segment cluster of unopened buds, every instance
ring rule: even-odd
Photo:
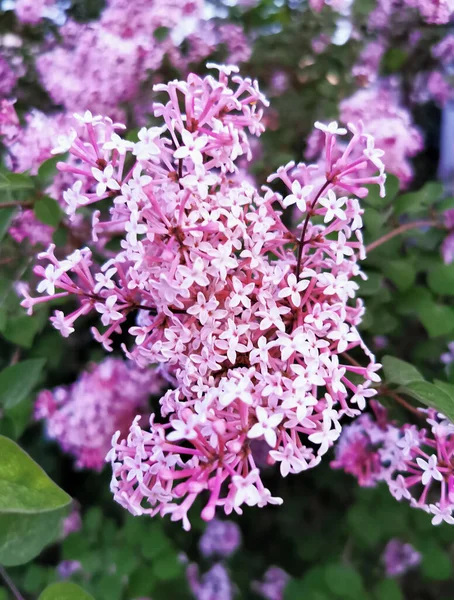
[[[330,465],[335,468],[340,468],[355,476],[361,486],[372,487],[382,481],[386,482],[392,495],[398,500],[407,500],[413,507],[421,509],[433,515],[432,524],[437,525],[443,522],[454,525],[454,425],[443,415],[432,409],[419,409],[420,416],[425,421],[424,428],[408,424],[399,427],[388,418],[387,411],[376,402],[372,401],[375,417],[366,413],[345,428],[336,447],[336,458]]]
[[[40,262],[35,268],[40,298],[26,297],[22,304],[30,310],[38,303],[66,297],[77,304],[73,312],[55,311],[51,322],[66,337],[74,331],[78,317],[98,313],[103,328],[92,328],[94,337],[110,352],[117,334],[129,334],[130,344],[121,344],[126,355],[142,367],[159,363],[173,385],[160,400],[160,416],[152,414],[146,430],[135,419],[126,438],[116,433],[108,457],[113,469],[111,488],[117,501],[134,514],[169,515],[189,529],[188,509],[201,494],[207,499],[201,517],[211,521],[218,506],[241,514],[243,505],[282,504],[264,485],[250,445],[257,438],[269,446],[268,462],[278,463],[282,476],[315,467],[341,434],[341,418],[358,416],[375,393],[378,365],[356,331],[364,312],[355,278],[362,275],[357,261],[365,256],[361,233],[362,210],[358,199],[367,195],[366,184],[384,185],[384,168],[373,138],[360,125],[349,126],[352,135],[339,154],[336,139],[348,133],[335,123],[315,125],[324,132],[326,173],[320,182],[319,169],[289,162],[268,179],[278,181],[283,195],[265,187],[260,191],[243,180],[234,161],[251,156],[248,136],[263,133],[262,108],[268,104],[255,81],[238,76],[236,67],[212,65],[219,77],[190,74],[187,79],[154,86],[168,100],[154,105],[154,114],[164,125],[140,130],[137,143],[120,137],[121,126],[86,112],[83,135],[72,135],[60,150],[69,150],[72,160],[58,167],[74,177],[74,184],[64,194],[69,216],[92,209],[92,239],[117,240],[117,251],[108,253],[102,265],[88,246],[59,259],[53,246],[39,256]],[[288,229],[281,218],[283,210],[295,205],[304,216],[295,232]],[[365,356],[363,367],[349,356],[352,350]]]

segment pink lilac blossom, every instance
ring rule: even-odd
[[[44,247],[48,247],[52,240],[53,229],[51,226],[41,223],[35,216],[34,212],[30,209],[26,209],[21,211],[15,216],[9,229],[9,233],[14,240],[21,245],[27,239],[32,246],[39,245]]]
[[[444,223],[448,231],[448,235],[445,238],[442,243],[441,249],[441,253],[445,264],[451,264],[454,260],[454,209],[449,209],[444,212]]]
[[[69,135],[73,125],[73,120],[64,114],[47,115],[40,111],[33,110],[25,116],[25,125],[20,131],[20,135],[16,137],[8,143],[10,165],[11,169],[17,172],[30,171],[31,175],[36,175],[39,167],[43,162],[52,157],[52,150],[58,143],[61,138]]]
[[[63,521],[63,531],[62,536],[65,538],[72,533],[76,532],[80,530],[82,526],[82,522],[81,518],[80,511],[75,505],[71,512]]]
[[[400,428],[387,421],[385,408],[381,410],[375,422],[370,415],[365,415],[344,429],[338,445],[332,467],[342,469],[358,478],[359,484],[363,486],[374,486],[380,481],[386,481],[391,493],[398,500],[406,499],[412,507],[421,509],[432,515],[432,524],[437,525],[444,521],[449,524],[454,524],[453,512],[454,508],[454,425],[434,409],[418,409],[426,421],[425,428],[406,424]]]
[[[454,11],[454,4],[453,0],[379,0],[374,10],[370,13],[368,23],[369,28],[373,30],[385,30],[392,26],[395,31],[401,26],[408,26],[413,20],[416,27],[419,19],[431,24],[438,25],[448,23],[450,20]]]
[[[236,24],[217,23],[211,20],[201,20],[195,30],[186,37],[185,44],[186,48],[184,50],[176,46],[168,49],[169,57],[174,66],[184,73],[189,72],[190,66],[206,59],[222,45],[224,46],[224,55],[227,63],[237,64],[248,61],[252,53],[252,48],[241,26]]]
[[[126,431],[133,416],[146,410],[148,397],[152,394],[159,393],[162,387],[162,379],[155,370],[142,370],[121,360],[109,358],[85,371],[75,383],[69,386],[60,386],[51,391],[45,390],[39,394],[35,403],[35,420],[45,420],[47,437],[58,442],[64,452],[71,454],[75,458],[77,468],[101,470],[110,445],[110,440],[115,430]]]
[[[79,305],[70,315],[57,310],[50,321],[65,336],[72,334],[79,316],[98,313],[103,328],[92,328],[94,337],[110,352],[113,334],[128,332],[130,343],[122,345],[126,355],[140,365],[169,364],[175,384],[160,400],[161,423],[151,414],[149,428],[143,429],[135,418],[126,437],[116,432],[108,458],[113,470],[111,487],[115,500],[134,514],[167,515],[189,529],[188,511],[201,492],[209,492],[201,517],[211,521],[218,507],[241,514],[243,505],[282,504],[264,485],[250,449],[251,440],[263,440],[269,447],[269,461],[277,463],[283,476],[315,467],[341,433],[340,418],[357,416],[364,408],[380,368],[356,331],[365,310],[353,278],[362,275],[357,261],[364,256],[360,199],[369,193],[364,184],[377,183],[384,194],[384,168],[373,140],[360,123],[350,126],[351,139],[339,149],[337,140],[348,132],[335,123],[315,125],[325,134],[325,177],[318,188],[310,182],[311,167],[289,163],[268,179],[280,179],[288,190],[284,197],[265,186],[262,193],[234,177],[238,158],[251,156],[248,135],[262,134],[262,106],[268,104],[254,81],[237,76],[237,67],[208,65],[218,71],[218,77],[189,74],[188,79],[154,87],[168,96],[166,104],[155,104],[154,113],[165,125],[140,130],[138,143],[127,142],[116,133],[119,127],[103,117],[86,117],[85,143],[76,137],[69,151],[81,158],[80,166],[62,163],[59,168],[74,173],[75,184],[64,194],[71,216],[80,207],[94,207],[92,235],[120,237],[120,252],[100,266],[86,247],[59,261],[52,246],[38,257],[44,262],[34,268],[41,297],[26,296],[22,305],[32,312],[35,304],[70,295]],[[277,204],[284,208],[296,204],[305,216],[296,235],[283,224]],[[342,354],[356,347],[364,352],[367,366],[352,365]],[[293,171],[307,174],[304,186],[292,175]],[[108,212],[98,208],[100,200],[111,201]],[[127,321],[129,313],[137,314],[136,325]],[[359,376],[363,383],[353,384],[349,376]],[[324,222],[312,223],[313,214]]]
[[[16,137],[20,130],[20,123],[14,105],[15,101],[14,101],[4,99],[0,101],[0,136],[8,143]]]
[[[410,183],[413,177],[413,169],[409,159],[422,150],[423,146],[422,136],[418,128],[414,125],[409,111],[399,104],[395,91],[387,87],[383,81],[373,88],[358,91],[352,96],[342,101],[340,105],[340,118],[343,123],[351,122],[356,123],[360,120],[368,124],[368,130],[384,153],[382,159],[388,172],[397,176],[404,188]]]
[[[232,521],[223,521],[216,518],[209,522],[199,542],[199,547],[202,554],[206,557],[218,556],[222,558],[226,558],[232,555],[239,547],[241,543],[241,534],[239,526]]]
[[[405,0],[406,4],[410,7],[416,8],[419,12],[423,20],[430,24],[436,24],[438,25],[448,23],[450,20],[454,11],[454,0]]]
[[[54,0],[16,0],[14,8],[17,17],[20,22],[24,24],[36,25],[43,20],[43,18],[52,14],[52,8],[56,4]]]
[[[379,39],[370,42],[366,44],[359,57],[358,62],[352,67],[352,74],[361,86],[366,86],[372,84],[377,80],[381,61],[386,49],[386,45],[384,40]]]
[[[331,463],[332,469],[341,469],[357,478],[359,485],[363,487],[373,487],[386,476],[386,471],[383,466],[380,452],[384,444],[391,440],[395,443],[399,437],[398,430],[384,419],[380,405],[372,400],[371,404],[378,417],[377,421],[371,414],[363,414],[351,424],[345,427],[335,448],[335,458]]]
[[[263,577],[262,581],[252,582],[251,587],[253,590],[263,598],[267,600],[283,600],[285,588],[291,577],[281,568],[272,566],[268,568]]]
[[[426,83],[428,96],[438,104],[443,107],[449,99],[453,97],[453,92],[451,84],[443,73],[439,71],[433,71],[428,74]]]
[[[445,65],[451,64],[454,60],[454,34],[448,34],[437,44],[431,48],[431,52],[433,57],[439,60]]]
[[[422,556],[411,544],[403,542],[397,539],[393,539],[388,542],[382,556],[382,562],[384,563],[386,575],[389,577],[394,577],[403,575],[420,564]]]
[[[0,97],[2,97],[2,102],[4,97],[10,96],[13,91],[17,81],[17,76],[15,72],[11,67],[8,61],[4,56],[0,55]]]
[[[137,98],[150,73],[160,66],[167,51],[174,47],[171,36],[159,41],[154,34],[157,29],[164,27],[174,30],[181,21],[187,22],[189,16],[196,18],[202,5],[201,0],[153,0],[141,0],[133,2],[122,0],[110,0],[102,13],[99,21],[87,24],[69,21],[60,29],[61,37],[52,49],[38,57],[36,64],[42,83],[56,104],[61,104],[68,112],[90,110],[106,114],[113,118],[126,118],[126,112],[120,105],[131,102]]]

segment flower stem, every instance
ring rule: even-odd
[[[376,240],[370,244],[365,248],[367,254],[368,253],[393,238],[405,232],[413,229],[427,226],[432,227],[441,227],[440,224],[433,220],[422,220],[402,225],[381,237]]]
[[[309,220],[312,214],[312,212],[317,202],[325,190],[331,185],[331,181],[327,180],[321,188],[312,202],[308,211],[305,219],[299,244],[297,260],[296,271],[296,277],[298,281],[301,267],[302,254],[305,243],[306,243],[305,236]]]
[[[11,592],[16,599],[17,600],[24,600],[23,596],[21,594],[9,576],[4,568],[0,565],[0,575],[3,579],[6,584],[9,588]]]
[[[403,407],[411,412],[419,418],[423,418],[423,416],[417,408],[412,405],[399,395],[395,392],[386,388],[378,390],[379,392],[393,399],[397,402]]]

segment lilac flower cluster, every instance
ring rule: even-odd
[[[207,524],[205,531],[200,540],[199,544],[200,550],[203,556],[208,557],[217,556],[223,558],[228,558],[237,550],[241,543],[241,534],[240,529],[237,524],[232,521],[220,520],[215,518]]]
[[[411,19],[411,11],[415,11],[415,15],[427,23],[438,25],[448,23],[454,11],[454,5],[453,0],[379,0],[376,7],[371,13],[369,19],[369,28],[381,30],[389,28],[392,24],[393,28],[398,24]]]
[[[413,123],[412,117],[409,111],[399,104],[396,91],[384,82],[380,82],[373,87],[356,92],[353,96],[344,100],[340,103],[340,118],[342,122],[357,122],[361,120],[367,123],[369,132],[374,136],[377,144],[384,152],[383,158],[387,171],[397,176],[404,188],[410,183],[413,177],[413,170],[409,159],[422,150],[423,146],[423,141],[421,133]]]
[[[419,565],[421,561],[421,554],[414,549],[412,545],[408,543],[404,543],[397,539],[390,540],[385,548],[382,558],[385,567],[386,575],[389,577],[396,577],[404,574]]]
[[[259,135],[263,130],[261,106],[268,104],[255,82],[238,76],[236,67],[216,66],[219,77],[188,75],[188,79],[154,87],[168,96],[168,102],[155,105],[154,113],[165,125],[141,130],[135,143],[119,137],[120,126],[105,117],[84,116],[85,136],[69,139],[69,153],[80,162],[59,165],[75,182],[64,194],[69,216],[82,207],[93,207],[92,239],[120,237],[120,251],[99,266],[89,248],[81,248],[62,260],[56,258],[53,246],[39,256],[43,263],[35,267],[40,298],[26,297],[22,304],[32,311],[35,304],[70,295],[79,305],[70,315],[57,310],[50,321],[66,337],[74,331],[79,316],[98,312],[103,328],[93,328],[93,337],[111,351],[113,334],[129,332],[131,343],[123,349],[139,365],[166,364],[173,386],[160,400],[162,422],[151,416],[147,431],[135,419],[126,438],[116,433],[108,457],[113,467],[112,490],[117,501],[134,514],[169,514],[189,529],[188,510],[203,490],[209,495],[201,517],[211,521],[218,506],[241,513],[243,505],[281,504],[264,485],[250,449],[251,440],[261,439],[269,446],[269,462],[278,462],[282,476],[315,467],[341,433],[340,418],[357,416],[375,391],[370,384],[379,380],[376,362],[356,331],[364,311],[363,302],[355,297],[358,286],[353,278],[361,274],[357,260],[364,256],[360,198],[367,195],[366,183],[384,184],[384,167],[372,136],[364,132],[361,123],[350,125],[351,140],[339,148],[337,138],[348,133],[335,123],[316,126],[325,134],[325,174],[321,183],[310,166],[288,163],[268,179],[280,179],[288,191],[283,196],[265,187],[262,194],[249,184],[234,177],[238,158],[250,156],[248,134]],[[305,216],[297,234],[286,229],[278,207],[296,206]],[[354,348],[363,349],[368,366],[352,365],[344,353]],[[110,202],[108,212],[101,208],[101,200]],[[129,314],[136,313],[136,323],[131,326]],[[359,376],[360,384],[350,379]]]
[[[57,441],[64,451],[72,455],[76,460],[76,467],[99,470],[103,467],[105,456],[110,446],[110,440],[115,430],[126,431],[132,419],[137,413],[146,413],[148,397],[152,394],[157,394],[162,390],[163,380],[156,370],[142,370],[121,360],[109,358],[103,362],[84,372],[74,384],[40,392],[35,403],[35,419],[45,420],[47,436]]]
[[[42,83],[56,104],[61,105],[69,112],[83,111],[87,108],[117,118],[126,119],[126,113],[120,105],[134,101],[139,93],[141,85],[146,81],[151,71],[155,71],[161,65],[164,55],[174,47],[171,35],[160,41],[154,34],[160,28],[168,28],[177,37],[177,25],[184,21],[186,25],[190,17],[194,19],[202,6],[201,0],[155,0],[151,2],[144,0],[129,2],[125,0],[109,0],[98,22],[86,24],[69,20],[60,30],[60,39],[56,40],[54,47],[37,58],[36,66]]]
[[[412,507],[419,508],[433,515],[432,524],[437,525],[443,522],[454,524],[454,425],[441,414],[432,409],[420,409],[421,415],[425,418],[426,428],[420,428],[415,425],[404,424],[401,428],[388,421],[385,409],[375,406],[376,418],[365,414],[344,429],[336,448],[336,458],[331,464],[334,469],[342,469],[356,477],[361,486],[373,486],[382,481],[386,482],[392,495],[399,501],[403,499],[409,501]]]

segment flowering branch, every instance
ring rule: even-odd
[[[397,236],[407,231],[423,227],[432,227],[445,228],[436,221],[432,220],[422,220],[420,221],[416,221],[411,223],[407,223],[402,225],[390,232],[379,238],[370,244],[366,246],[366,254],[383,244]]]

